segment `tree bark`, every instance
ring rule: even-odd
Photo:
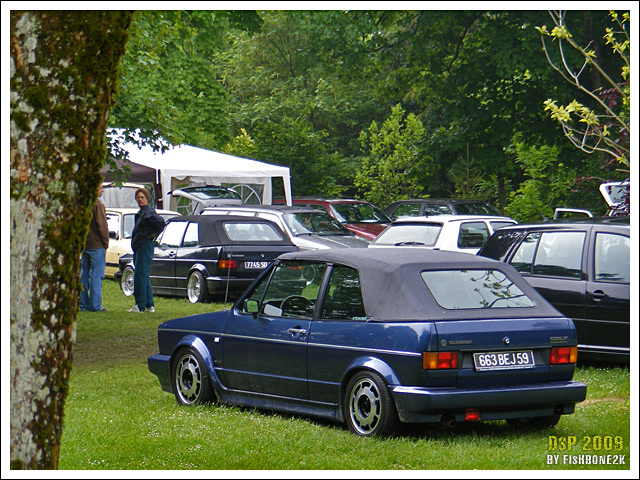
[[[105,131],[118,76],[118,66],[126,44],[131,13],[120,11],[10,11],[11,82],[10,193],[10,288],[10,362],[11,368],[10,461],[12,469],[57,469],[75,332],[75,322],[80,288],[79,275],[80,257],[88,230],[90,215],[102,178],[99,172],[106,156]]]

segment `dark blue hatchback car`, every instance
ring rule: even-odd
[[[158,330],[159,353],[148,358],[148,369],[158,377],[163,390],[173,393],[180,404],[190,405],[214,401],[328,418],[345,422],[353,433],[366,436],[391,434],[400,422],[435,423],[450,426],[463,421],[498,420],[542,426],[554,426],[563,414],[574,413],[575,404],[585,399],[586,385],[572,380],[577,356],[577,337],[573,322],[559,313],[508,264],[457,252],[419,251],[397,247],[388,249],[334,249],[283,254],[273,262],[229,310],[192,316],[161,323]]]

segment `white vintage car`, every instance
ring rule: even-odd
[[[134,226],[134,221],[135,215],[139,210],[139,208],[107,208],[106,213],[110,239],[109,243],[109,247],[106,252],[106,263],[105,276],[112,279],[119,268],[119,258],[126,253],[133,253],[131,247],[131,236]],[[179,213],[169,210],[156,210],[156,212],[166,220],[175,216],[179,216]]]

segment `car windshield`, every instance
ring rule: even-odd
[[[353,233],[346,229],[342,224],[325,213],[318,211],[319,212],[288,213],[283,215],[284,220],[295,236],[304,235],[311,235],[313,234],[322,236],[339,235],[346,235],[353,236]]]
[[[335,217],[342,223],[390,223],[391,219],[386,214],[376,207],[370,204],[355,202],[351,202],[347,203],[339,203],[331,205],[331,209]]]
[[[425,271],[420,274],[438,304],[446,309],[476,309],[526,307],[531,307],[535,306],[534,302],[501,271],[493,270],[446,270],[442,271]]]
[[[396,246],[407,245],[415,245],[434,246],[442,229],[442,224],[436,223],[431,224],[419,224],[393,225],[389,227],[372,242],[378,245],[392,245]]]

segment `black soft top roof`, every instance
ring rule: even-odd
[[[168,219],[166,223],[183,222],[198,223],[200,226],[198,230],[199,236],[199,245],[204,246],[248,245],[261,245],[294,246],[288,236],[284,234],[278,225],[274,222],[266,219],[237,215],[192,215],[188,216],[179,216]],[[245,241],[239,242],[230,240],[224,229],[224,224],[267,224],[280,234],[282,240],[276,241]]]
[[[563,317],[560,313],[526,282],[516,270],[508,264],[471,254],[436,250],[395,247],[387,248],[333,249],[287,253],[280,256],[280,260],[300,260],[324,262],[352,267],[359,271],[364,304],[367,312],[374,321],[391,321],[458,320],[492,318],[520,318],[524,316],[530,318]],[[502,271],[535,303],[535,307],[517,308],[469,309],[447,310],[438,305],[420,275],[424,270],[450,270],[453,269],[486,269]]]

